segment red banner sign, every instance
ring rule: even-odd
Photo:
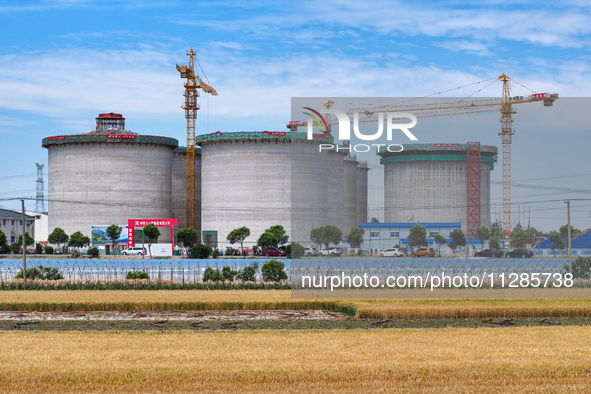
[[[62,139],[66,139],[66,136],[54,136],[52,137],[48,137],[48,140],[55,140]]]
[[[316,138],[325,138],[325,139],[329,138],[330,135],[328,134],[313,134],[313,137]]]
[[[109,138],[126,139],[135,139],[136,137],[136,135],[124,135],[110,134],[105,137]]]
[[[128,219],[128,247],[135,247],[134,232],[134,227],[144,227],[149,224],[153,224],[158,227],[167,227],[178,226],[178,219]],[[174,238],[172,242],[174,246]]]
[[[485,148],[487,148],[496,149],[497,147],[496,146],[486,145],[485,144]]]
[[[460,145],[461,144],[445,143],[437,143],[433,145],[436,147],[459,147]]]
[[[263,133],[270,134],[270,135],[285,136],[286,134],[286,132],[277,132],[263,131]]]

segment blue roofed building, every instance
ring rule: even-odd
[[[427,235],[427,240],[431,248],[438,250],[439,245],[435,243],[433,237],[438,234],[446,238],[447,242],[451,242],[450,237],[451,232],[457,229],[461,229],[461,222],[425,223],[415,223],[410,222],[406,223],[362,223],[359,227],[365,230],[362,247],[363,251],[368,253],[394,247],[398,245],[403,249],[411,250],[408,246],[408,238],[412,227],[418,224],[426,228]],[[480,249],[480,240],[476,239],[469,240],[470,249]],[[442,245],[441,250],[442,255],[451,253],[450,249]]]
[[[589,231],[571,240],[572,255],[575,256],[591,255],[591,231]],[[551,247],[553,243],[549,238],[542,241],[534,247],[534,251],[535,255],[551,255],[555,254],[558,255],[567,253],[566,249],[562,251],[558,249],[552,251]],[[565,237],[565,243],[569,242]]]

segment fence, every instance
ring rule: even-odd
[[[400,276],[413,276],[439,275],[443,273],[450,275],[478,275],[491,274],[495,275],[515,273],[567,273],[568,260],[557,258],[503,259],[461,258],[443,258],[349,259],[314,259],[284,260],[285,270],[291,280],[293,265],[295,275],[345,272],[355,275]],[[258,266],[255,277],[258,282],[262,280],[261,269],[265,259],[207,260],[177,259],[169,260],[147,259],[143,260],[129,259],[101,260],[97,259],[29,259],[26,267],[48,266],[57,268],[67,282],[91,281],[120,282],[125,280],[129,271],[145,271],[148,275],[148,281],[170,281],[184,284],[202,282],[204,270],[209,267],[220,270],[225,266],[237,271],[256,262]],[[12,281],[17,273],[22,270],[22,261],[18,259],[0,259],[0,282]]]

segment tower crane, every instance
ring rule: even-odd
[[[187,53],[189,60],[188,65],[176,65],[176,69],[180,72],[180,77],[187,80],[184,85],[185,89],[184,94],[185,100],[182,107],[185,111],[187,130],[186,165],[186,226],[196,228],[195,217],[195,121],[197,116],[197,112],[200,108],[197,99],[200,89],[212,95],[217,96],[217,91],[201,79],[195,69],[196,53],[192,47]]]
[[[501,130],[498,134],[502,137],[503,155],[503,235],[506,242],[511,243],[511,147],[512,137],[515,133],[512,127],[513,115],[517,112],[513,108],[514,104],[542,101],[545,106],[552,106],[554,101],[560,97],[557,93],[538,93],[515,81],[505,74],[497,77],[426,96],[429,97],[483,83],[491,82],[477,91],[481,91],[495,82],[502,81],[503,85],[503,90],[501,98],[477,99],[469,99],[463,98],[456,101],[452,101],[429,103],[420,103],[419,100],[425,98],[410,99],[396,104],[380,106],[367,106],[363,108],[350,108],[345,111],[350,115],[357,113],[359,117],[359,122],[367,122],[378,121],[378,112],[410,112],[418,118],[433,117],[464,114],[484,112],[499,111],[501,115]],[[532,92],[529,96],[511,96],[511,81]],[[297,130],[297,126],[304,126],[304,122],[296,121],[291,121],[286,126],[292,130]],[[328,101],[323,107],[328,108],[335,105],[335,101]],[[328,121],[329,125],[339,123],[336,121]]]

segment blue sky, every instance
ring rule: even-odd
[[[20,208],[20,202],[5,199],[35,196],[35,162],[47,163],[47,151],[40,147],[42,137],[92,131],[98,112],[120,112],[127,118],[127,129],[140,133],[170,136],[184,144],[185,124],[182,102],[182,82],[174,65],[186,62],[186,49],[194,47],[207,80],[221,94],[217,97],[202,95],[197,132],[252,130],[283,130],[290,116],[290,97],[378,97],[423,96],[506,74],[534,91],[560,92],[561,97],[589,97],[591,92],[591,4],[586,1],[485,1],[477,2],[323,1],[102,1],[49,0],[45,1],[0,1],[0,137],[4,149],[0,164],[0,204],[7,208]],[[574,111],[562,106],[570,117],[572,132],[558,135],[551,130],[519,140],[519,134],[514,138],[514,181],[543,188],[514,188],[514,196],[524,204],[535,199],[591,198],[588,193],[544,189],[543,187],[591,189],[589,124],[587,102],[583,100],[582,109]],[[565,223],[564,203],[530,205],[536,214],[531,223],[547,231]],[[591,228],[591,201],[573,203],[573,224],[579,228]],[[500,146],[495,114],[492,129],[473,139]],[[477,96],[501,95],[499,84],[482,92],[470,91]],[[448,140],[467,141],[463,136],[449,136]],[[515,94],[526,94],[522,88],[514,85]],[[501,172],[498,166],[493,179],[500,180]]]

